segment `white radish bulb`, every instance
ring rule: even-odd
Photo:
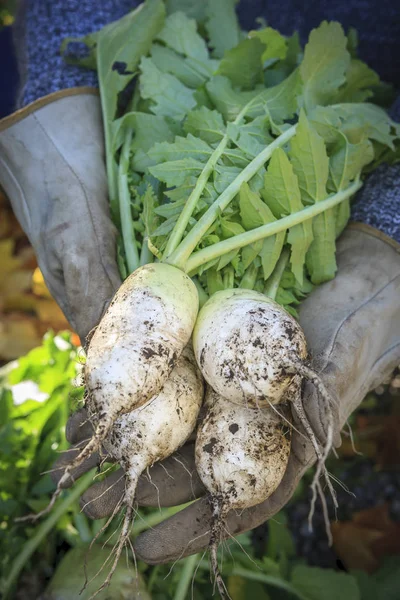
[[[256,410],[230,402],[208,387],[205,402],[206,415],[198,427],[195,450],[196,456],[196,468],[203,483],[209,492],[212,511],[212,518],[210,542],[210,554],[213,571],[221,596],[226,597],[224,584],[218,568],[217,551],[225,525],[227,514],[230,510],[250,508],[264,501],[276,490],[282,479],[288,463],[290,451],[290,427],[270,408]]]
[[[95,405],[99,415],[105,413],[109,420],[140,406],[160,390],[167,379],[183,349],[190,339],[198,311],[198,294],[195,286],[187,275],[173,266],[161,263],[155,263],[139,268],[127,278],[118,290],[90,341],[85,369],[85,379],[87,391]]]
[[[288,362],[297,362],[306,358],[307,352],[305,336],[298,322],[277,303],[260,293],[243,289],[216,292],[200,311],[193,334],[193,344],[196,358],[206,381],[220,394],[233,402],[261,407],[279,403],[293,378],[293,373],[288,371]]]
[[[133,518],[135,493],[138,480],[142,473],[156,462],[161,461],[173,454],[189,437],[195,427],[204,394],[203,381],[190,348],[186,348],[182,354],[160,393],[144,405],[129,413],[119,416],[102,445],[109,455],[119,462],[125,471],[126,486],[124,495],[118,507],[126,506],[126,511],[118,542],[113,552],[114,560],[109,574],[101,589],[108,585],[128,537]],[[97,418],[95,413],[89,417],[96,423]],[[90,402],[88,408],[91,414]]]
[[[197,315],[199,303],[196,286],[184,272],[168,264],[154,263],[139,268],[126,279],[118,290],[90,340],[85,368],[85,385],[92,409],[97,415],[97,425],[93,436],[74,460],[67,466],[47,507],[35,515],[27,515],[26,519],[37,519],[50,511],[72,471],[81,465],[93,452],[97,451],[113,425],[117,417],[141,406],[160,391],[167,380],[179,357],[190,339]]]

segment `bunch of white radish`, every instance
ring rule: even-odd
[[[287,40],[269,28],[251,32],[232,49],[214,37],[220,29],[207,21],[200,26],[181,11],[166,16],[162,0],[147,0],[140,9],[83,41],[96,57],[103,111],[111,214],[121,234],[117,255],[123,282],[89,342],[85,370],[86,399],[95,433],[62,475],[49,506],[35,518],[49,510],[73,471],[94,451],[103,449],[126,470],[126,491],[116,509],[127,508],[108,582],[130,531],[137,478],[147,467],[173,453],[194,430],[204,392],[201,373],[208,385],[205,415],[197,430],[196,461],[198,472],[209,493],[212,515],[210,550],[213,569],[222,596],[226,591],[218,569],[216,554],[229,509],[245,509],[264,501],[280,484],[289,458],[291,421],[287,407],[292,406],[314,448],[318,462],[313,491],[322,473],[335,500],[324,462],[333,442],[332,400],[316,373],[309,367],[306,340],[299,323],[282,306],[295,314],[295,307],[314,285],[332,278],[336,270],[335,241],[349,220],[351,197],[360,189],[364,166],[377,166],[384,150],[385,161],[392,157],[397,130],[382,108],[350,99],[354,83],[346,78],[352,71],[348,40],[339,24],[323,22],[312,34],[304,50],[299,47],[296,58],[263,57],[271,33],[282,38],[282,48],[288,48]],[[302,407],[301,386],[306,379],[314,385],[326,410],[328,435],[323,444],[317,439]],[[137,75],[137,84],[126,113],[120,114],[123,97],[132,82]],[[231,31],[240,31],[230,0]],[[206,0],[207,13],[212,21],[214,0]],[[196,366],[189,347],[192,335]],[[269,66],[276,68],[271,80]]]
[[[318,375],[306,364],[307,350],[304,334],[298,322],[277,303],[264,295],[250,290],[235,289],[216,293],[200,310],[193,335],[193,345],[198,364],[209,386],[206,417],[198,427],[196,446],[196,467],[203,482],[210,493],[213,518],[210,545],[212,566],[221,596],[225,596],[225,587],[218,569],[216,550],[225,526],[226,515],[230,509],[248,508],[265,501],[281,482],[288,461],[290,449],[290,420],[285,415],[288,404],[292,404],[316,451],[319,462],[314,486],[323,470],[331,493],[335,497],[324,463],[332,442],[333,430],[332,419],[328,424],[328,436],[325,451],[322,451],[303,410],[301,399],[301,384],[304,377],[315,385],[323,401],[329,404],[331,400]]]
[[[202,381],[190,356],[188,345],[198,312],[198,295],[195,285],[186,274],[172,266],[164,264],[151,264],[142,267],[131,274],[120,287],[91,338],[87,352],[84,375],[87,400],[94,428],[94,434],[81,451],[66,467],[48,506],[38,514],[29,516],[37,519],[52,508],[71,472],[78,467],[108,439],[113,448],[111,455],[121,461],[121,455],[117,448],[115,433],[121,429],[123,415],[134,415],[142,407],[153,406],[154,401],[163,402],[169,397],[174,406],[165,417],[175,416],[178,403],[185,426],[181,428],[181,438],[171,437],[165,430],[169,454],[159,450],[165,458],[185,442],[195,424],[203,392]],[[129,443],[129,437],[119,435],[120,444]],[[191,430],[187,431],[187,410],[191,418]],[[180,388],[184,393],[180,401],[178,393]],[[186,359],[180,358],[186,347]],[[185,385],[189,386],[191,393],[186,393]],[[150,418],[148,426],[151,432],[152,422]],[[158,424],[156,420],[155,427],[158,436]],[[125,432],[129,425],[124,422]]]

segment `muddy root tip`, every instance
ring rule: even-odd
[[[14,520],[17,523],[28,522],[35,523],[44,516],[50,513],[56,501],[60,495],[62,491],[60,484],[63,478],[61,478],[60,482],[52,496],[52,497],[48,505],[44,509],[37,513],[33,513],[26,515],[22,517],[19,517]]]
[[[210,558],[211,566],[214,578],[214,581],[217,587],[219,593],[222,600],[231,600],[219,568],[218,561],[217,552],[218,544],[215,542],[210,544]]]
[[[114,552],[114,559],[109,572],[104,582],[89,599],[90,600],[94,598],[103,590],[110,585],[111,580],[115,571],[124,548],[127,542],[129,542],[129,535],[132,523],[133,523],[134,507],[133,506],[137,481],[138,480],[131,481],[125,493],[124,501],[126,505],[126,510],[118,540],[114,546],[110,554],[94,577],[90,580],[89,584],[100,574]],[[133,551],[132,545],[130,543],[132,551]]]
[[[104,422],[99,426],[98,426],[95,433],[90,440],[70,464],[65,467],[63,475],[60,479],[48,505],[43,510],[38,513],[25,515],[25,516],[16,518],[15,522],[19,523],[28,521],[31,522],[35,522],[49,513],[63,490],[63,486],[70,478],[73,479],[70,473],[79,467],[79,466],[95,452],[99,450],[102,442],[109,432],[115,420],[111,418]]]

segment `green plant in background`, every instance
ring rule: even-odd
[[[40,347],[0,370],[0,543],[1,569],[0,592],[3,598],[54,600],[77,598],[84,583],[83,563],[87,556],[89,580],[99,570],[112,549],[114,538],[109,539],[110,533],[117,529],[118,519],[99,538],[88,555],[88,545],[104,524],[104,520],[91,521],[80,512],[79,497],[98,474],[94,470],[83,477],[59,499],[54,511],[43,522],[32,524],[15,524],[14,519],[32,510],[40,510],[48,501],[54,487],[49,474],[40,474],[51,469],[58,452],[67,448],[64,431],[68,415],[80,404],[84,389],[77,386],[83,360],[82,351],[73,346],[69,333],[55,335],[48,333]],[[263,557],[256,556],[249,532],[228,541],[223,546],[223,570],[232,600],[244,600],[251,596],[261,600],[333,600],[339,597],[343,600],[397,600],[400,587],[400,557],[391,557],[372,577],[363,572],[349,573],[307,566],[301,557],[296,556],[292,536],[287,526],[285,513],[281,512],[269,521],[268,542]],[[128,557],[128,563],[121,561],[111,586],[99,595],[99,599],[118,600],[137,598],[144,600],[207,600],[214,594],[207,558],[206,554],[188,557],[172,565],[149,566],[138,561],[136,572],[132,555]],[[155,525],[183,507],[164,509],[142,509],[132,529],[132,539],[144,530]],[[85,600],[98,588],[101,575],[79,596]]]
[[[17,8],[17,4],[16,0],[0,0],[0,28],[7,26],[11,26],[13,23]]]

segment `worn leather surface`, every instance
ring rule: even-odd
[[[98,323],[107,303],[120,283],[115,257],[116,231],[109,217],[100,104],[98,96],[83,88],[58,93],[21,110],[0,122],[0,183],[11,201],[15,214],[34,247],[40,267],[50,291],[59,304],[70,323],[84,341],[89,331]]]

